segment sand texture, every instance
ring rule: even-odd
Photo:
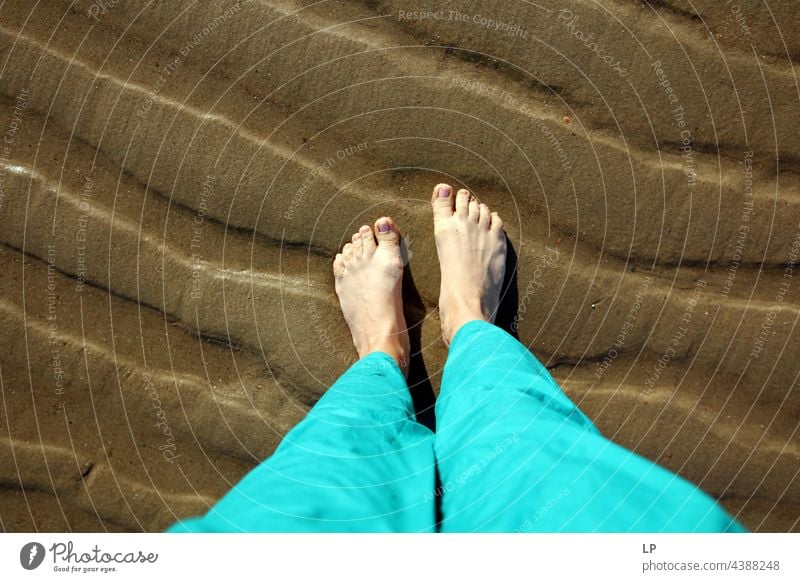
[[[0,484],[0,529],[7,531],[159,531],[179,517],[202,513],[273,449],[356,356],[333,292],[332,257],[360,225],[391,214],[405,236],[407,313],[417,354],[412,375],[422,418],[428,420],[446,356],[436,310],[439,280],[428,201],[437,181],[469,188],[503,216],[514,255],[500,323],[514,330],[607,436],[699,484],[754,531],[800,531],[800,329],[800,86],[794,61],[800,57],[800,14],[791,2],[740,3],[670,0],[537,1],[444,0],[440,2],[255,0],[7,1],[0,5]]]

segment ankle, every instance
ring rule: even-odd
[[[370,341],[365,343],[358,348],[359,357],[363,358],[372,353],[380,352],[389,355],[398,365],[405,376],[407,376],[409,359],[409,354],[402,340],[398,334],[393,334],[387,337],[376,338]]]
[[[453,338],[462,326],[472,321],[479,321],[490,322],[490,318],[486,315],[480,307],[471,306],[469,307],[458,307],[454,309],[452,314],[449,307],[447,314],[443,316],[442,325],[443,336],[446,344],[449,346]]]

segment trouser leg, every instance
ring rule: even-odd
[[[432,494],[435,476],[432,432],[415,421],[413,405],[404,377],[395,362],[387,354],[375,352],[358,361],[333,385],[300,423],[288,433],[274,454],[248,474],[205,515],[174,524],[168,531],[430,531],[434,529],[435,512]]]
[[[604,438],[577,406],[563,393],[548,372],[524,346],[497,326],[475,321],[462,326],[452,341],[437,405],[436,456],[441,477],[443,531],[704,531],[708,532],[744,530],[717,503],[686,480]]]

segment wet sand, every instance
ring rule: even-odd
[[[331,258],[358,227],[388,213],[401,226],[409,259],[404,283],[417,351],[414,392],[426,419],[446,358],[436,311],[439,277],[428,201],[433,184],[443,181],[470,189],[504,217],[515,260],[502,317],[607,436],[695,482],[756,531],[800,531],[799,273],[794,264],[800,256],[800,96],[794,63],[800,54],[800,17],[788,6],[739,6],[709,2],[576,2],[500,3],[466,0],[414,6],[392,0],[162,3],[53,0],[42,6],[13,0],[0,7],[0,319],[3,412],[0,416],[0,528],[6,531],[159,531],[178,517],[201,513],[274,448],[356,356],[333,293]]]

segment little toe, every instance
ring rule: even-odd
[[[437,184],[433,191],[432,198],[432,202],[435,218],[447,218],[453,215],[453,191],[451,185],[441,183],[443,184]]]
[[[334,275],[338,278],[343,276],[345,268],[343,256],[341,253],[337,253],[333,262],[333,269]]]
[[[497,212],[491,212],[491,231],[498,233],[502,233],[503,229],[503,223],[499,216]]]
[[[455,206],[455,214],[460,217],[465,218],[469,217],[469,212],[470,192],[464,189],[462,189],[457,192]]]

